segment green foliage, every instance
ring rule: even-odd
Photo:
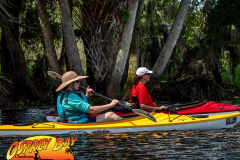
[[[231,68],[228,62],[226,65],[225,63],[222,67],[221,74],[223,82],[224,83],[230,84],[236,86],[240,86],[240,65],[238,65],[235,69],[235,79],[233,82],[233,75],[231,73]]]
[[[36,65],[36,63],[32,61],[27,64],[28,68],[30,74],[33,74],[33,69]]]
[[[43,54],[44,52],[44,44],[43,37],[37,11],[36,6],[34,1],[27,0],[23,3],[22,8],[22,10],[20,14],[20,24],[20,33],[21,43],[25,52],[30,54],[32,60],[37,54]],[[53,1],[45,1],[44,0],[47,11],[53,37],[56,46],[57,45],[61,42],[62,35],[61,22],[59,10],[55,2]]]
[[[125,22],[126,22],[131,15],[130,14],[127,10],[123,9],[122,11],[122,15]]]
[[[141,28],[141,37],[142,35],[141,49],[140,49],[142,53],[147,52],[149,53],[156,48],[160,43],[160,52],[163,46],[165,40],[162,33],[159,34],[159,32],[157,28],[158,24],[165,20],[170,25],[172,25],[175,19],[180,3],[180,1],[174,0],[169,1],[167,0],[153,0],[151,1],[146,1],[144,5],[143,12],[141,20],[142,23]],[[205,0],[193,0],[191,3],[190,8],[186,17],[182,31],[180,36],[185,40],[187,44],[191,47],[195,46],[199,44],[199,36],[202,30],[201,26],[203,22],[202,13],[201,9]],[[177,54],[177,58],[175,55],[173,62],[172,69],[172,73],[176,73],[182,61],[181,56]],[[165,71],[166,76],[162,75],[161,80],[167,80],[167,74]],[[155,35],[152,37],[149,35]],[[154,43],[155,40],[158,43]],[[151,51],[147,51],[150,49]]]
[[[14,105],[20,109],[26,108],[25,107],[25,102],[22,101],[24,100],[20,100],[18,103],[14,103],[16,104]]]
[[[40,106],[40,101],[35,101],[37,102],[31,101],[28,99],[24,99],[26,100],[20,100],[19,102],[15,103],[15,107],[19,109],[20,109],[35,108]]]
[[[237,26],[235,27],[240,27],[240,18],[239,20],[240,14],[239,10],[240,6],[240,1],[238,0],[219,0],[215,2],[215,4],[212,9],[211,12],[209,12],[207,17],[205,26],[203,30],[203,33],[207,35],[207,40],[204,44],[204,45],[213,46],[219,46],[217,45],[224,43],[228,38],[229,40],[229,35],[228,31],[232,29],[232,25]]]
[[[192,1],[187,14],[182,31],[181,35],[185,38],[186,42],[189,46],[189,47],[193,47],[199,44],[199,35],[201,35],[202,27],[203,23],[203,19],[201,6],[203,5],[203,0],[199,1],[200,0],[195,0],[193,1]]]

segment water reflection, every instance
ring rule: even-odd
[[[71,137],[78,138],[73,147],[72,148],[75,159],[239,159],[240,157],[239,147],[240,141],[240,130],[238,129],[234,131],[227,131],[223,130],[217,131],[195,131],[185,132],[187,131],[179,132],[152,132],[136,133],[114,134],[104,134],[78,135],[53,135],[53,137],[65,137],[63,138]],[[15,141],[21,141],[27,137],[0,137],[0,159],[5,159],[9,146]]]

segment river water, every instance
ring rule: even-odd
[[[76,160],[81,159],[214,159],[212,160],[219,159],[240,159],[240,151],[239,147],[240,143],[240,128],[236,128],[229,130],[221,130],[199,131],[181,131],[159,132],[158,131],[152,132],[133,133],[115,134],[103,134],[105,133],[86,135],[50,135],[54,137],[69,137],[69,136],[77,138],[77,140],[72,148],[74,156]],[[14,110],[0,111],[0,124],[9,124],[23,122],[41,122],[46,121],[45,114],[55,109],[28,109],[26,110]],[[0,159],[6,159],[6,155],[9,148],[14,141],[22,141],[30,136],[18,136],[10,137],[6,136],[4,137],[0,137]]]

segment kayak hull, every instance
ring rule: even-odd
[[[25,135],[40,135],[63,134],[81,134],[104,133],[117,133],[136,132],[159,131],[178,131],[201,130],[215,130],[220,129],[231,128],[235,126],[240,120],[240,112],[232,112],[227,114],[215,115],[210,116],[205,118],[196,118],[185,115],[175,115],[171,114],[169,115],[162,113],[157,113],[153,112],[152,115],[157,119],[157,123],[151,121],[141,116],[136,117],[122,120],[118,121],[107,122],[95,123],[59,123],[53,122],[35,123],[32,125],[24,126],[2,125],[0,127],[0,136]]]

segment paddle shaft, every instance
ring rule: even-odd
[[[101,97],[109,101],[111,101],[113,100],[100,94],[95,92],[90,92],[96,96]],[[123,107],[132,111],[134,110],[128,106],[125,105],[121,103],[119,103],[117,104]],[[86,90],[86,88],[81,86],[78,87],[84,90]]]
[[[167,106],[167,110],[168,110],[174,107],[178,107],[186,106],[190,105],[191,108],[192,106],[208,101],[206,99],[202,101],[188,103],[182,104],[174,104]],[[186,108],[188,108],[187,106]],[[184,108],[185,108],[186,107],[184,107]]]

